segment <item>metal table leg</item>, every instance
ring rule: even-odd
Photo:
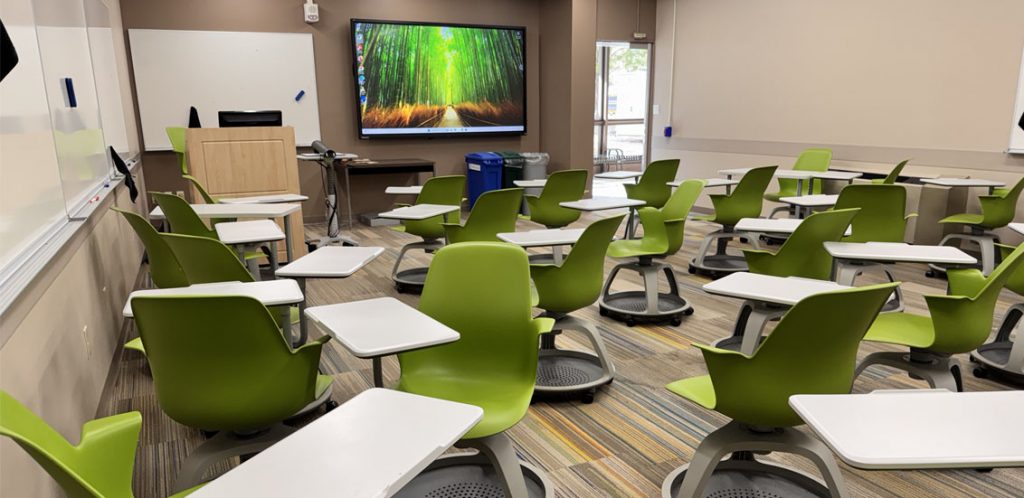
[[[276,241],[271,241],[267,244],[269,244],[270,255],[269,256],[269,261],[271,268],[271,274],[273,279],[276,279],[276,272],[278,269],[278,265],[276,245]]]
[[[290,223],[292,214],[289,214],[284,217],[284,227],[286,250],[287,263],[294,261],[292,240],[291,225]]]
[[[298,347],[292,334],[291,311],[291,305],[280,306],[281,310],[281,324],[283,335],[286,339],[288,343],[294,347]]]
[[[306,279],[302,277],[294,278],[297,283],[303,296],[303,300],[298,303],[299,311],[299,338],[296,347],[306,343],[308,339],[308,321],[305,315],[305,310],[307,306],[306,291]]]
[[[382,357],[372,357],[373,381],[374,386],[379,388],[384,387],[383,383],[382,364]]]

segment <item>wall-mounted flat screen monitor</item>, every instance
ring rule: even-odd
[[[352,19],[351,28],[359,138],[473,135],[521,135],[526,133],[525,48],[525,27],[511,27],[387,21]]]
[[[276,110],[270,110],[266,111],[218,111],[218,121],[219,127],[246,127],[275,126],[279,127],[283,125],[282,116],[282,111]]]

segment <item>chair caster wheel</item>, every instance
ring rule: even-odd
[[[671,324],[674,326],[680,326],[682,323],[682,318],[680,317],[675,317],[671,320]]]
[[[608,315],[608,314],[607,310],[602,307],[599,307],[599,315],[603,317],[607,317]]]
[[[696,269],[693,265],[689,265],[688,268],[688,273],[692,274],[696,274]]]
[[[983,379],[988,378],[988,373],[985,369],[978,367],[980,368],[974,368],[973,371],[973,375],[977,378]]]
[[[693,315],[695,310],[692,308],[690,308],[686,310],[682,313],[686,316],[690,316]]]
[[[937,276],[935,271],[933,270],[928,270],[923,274],[928,278],[936,278]]]
[[[213,437],[220,431],[212,430],[201,430],[201,435],[202,433],[203,437],[208,439]]]
[[[594,401],[596,393],[595,390],[591,390],[583,393],[581,400],[583,404],[592,404]]]
[[[626,325],[630,327],[634,327],[637,323],[635,319],[631,318],[630,318],[626,320]]]
[[[329,413],[340,405],[338,402],[332,399],[327,400],[324,405],[325,409],[325,413]]]

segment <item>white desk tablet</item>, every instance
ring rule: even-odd
[[[263,204],[290,203],[306,201],[310,198],[304,195],[287,193],[289,194],[279,194],[255,196],[230,198],[217,198],[218,203],[231,204]]]
[[[625,171],[609,171],[600,173],[594,175],[594,178],[609,179],[624,179],[637,178],[642,176],[644,174],[641,172]]]
[[[824,171],[813,171],[809,172],[812,178],[822,180],[836,180],[852,182],[852,180],[863,176],[863,173],[850,171],[839,171],[828,170]]]
[[[266,219],[256,220],[218,223],[214,227],[221,242],[227,245],[242,245],[285,240],[285,234],[275,222]]]
[[[567,245],[574,245],[586,229],[579,229],[544,229],[528,231],[503,233],[496,234],[498,238],[505,242],[511,243],[525,248]]]
[[[1020,234],[1024,234],[1024,223],[1011,223],[1008,225],[1010,229]]]
[[[583,211],[595,211],[644,206],[646,203],[640,200],[634,200],[622,197],[596,197],[592,198],[558,203],[562,207]]]
[[[514,180],[514,184],[518,187],[525,188],[541,188],[545,186],[547,182],[547,179],[534,179],[532,180]]]
[[[746,174],[754,168],[733,168],[731,169],[719,170],[718,173],[723,176],[725,176],[730,179],[733,176],[742,176]]]
[[[838,195],[832,194],[814,194],[812,195],[807,195],[784,197],[778,199],[782,202],[796,206],[808,208],[815,207],[825,207],[834,206],[838,198]]]
[[[233,295],[248,296],[256,299],[266,306],[272,306],[296,304],[303,301],[304,297],[296,281],[285,279],[256,282],[225,282],[198,284],[187,287],[137,290],[131,293],[128,298],[123,310],[123,317],[132,318],[131,300],[136,297],[163,296],[177,296],[181,295],[192,296]]]
[[[412,186],[390,186],[386,188],[385,193],[392,195],[417,195],[421,193],[423,186],[421,185],[414,185]]]
[[[274,218],[287,216],[301,209],[301,204],[287,203],[279,204],[219,203],[217,204],[191,204],[192,208],[200,218]],[[159,206],[150,212],[151,219],[164,219],[164,214]]]
[[[982,468],[1024,466],[1024,391],[1003,391],[954,393],[944,390],[892,390],[861,394],[833,395],[798,395],[790,397],[789,404],[842,460],[854,467],[869,469]]]
[[[343,498],[386,498],[397,492],[481,420],[484,410],[475,406],[385,389],[371,389],[361,393],[193,493],[192,497],[237,497],[260,498],[329,496]]]
[[[277,277],[296,278],[344,278],[351,275],[383,253],[384,247],[358,247],[324,246],[299,258],[276,272]]]
[[[458,332],[394,298],[386,297],[329,305],[312,307],[305,310],[306,316],[358,357],[373,359],[374,385],[382,388],[381,356],[457,341],[460,336]]]
[[[735,231],[740,232],[767,233],[792,234],[804,220],[796,218],[743,218],[735,225]],[[849,235],[853,232],[848,226],[844,235]]]
[[[738,185],[740,181],[731,179],[713,178],[704,179],[704,188],[727,187]],[[689,180],[683,179],[685,180],[677,180],[668,182],[668,185],[672,187],[679,187],[684,182]]]
[[[847,289],[851,287],[829,281],[791,277],[781,277],[743,272],[736,272],[704,285],[703,290],[712,294],[761,302],[792,306],[808,296],[826,292]]]
[[[981,179],[957,178],[925,178],[920,180],[922,183],[947,187],[982,187],[995,188],[1005,186],[1004,182]]]
[[[404,220],[422,220],[449,213],[459,211],[462,207],[453,205],[419,204],[411,206],[403,207],[381,213],[378,216],[382,218],[386,218]]]
[[[915,245],[903,243],[877,242],[858,243],[844,242],[824,242],[824,249],[835,258],[846,260],[856,260],[925,263],[971,265],[978,263],[976,259],[956,247],[948,246],[937,246]]]

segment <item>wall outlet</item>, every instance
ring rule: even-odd
[[[660,111],[660,105],[654,104],[652,107],[652,114],[655,115],[659,115]]]
[[[644,40],[647,38],[647,34],[643,32],[634,32],[632,35],[634,40]]]

